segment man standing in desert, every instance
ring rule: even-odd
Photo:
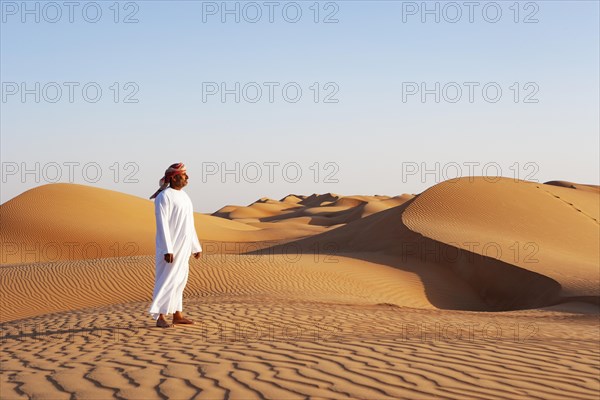
[[[202,249],[197,236],[194,225],[193,205],[188,195],[181,189],[188,184],[188,176],[183,162],[169,166],[160,182],[160,187],[149,199],[155,198],[156,236],[156,272],[152,303],[149,311],[157,321],[156,326],[165,328],[171,327],[175,324],[192,324],[193,322],[182,315],[183,292],[188,279],[189,267],[189,258],[192,253],[197,260],[200,256]],[[168,314],[173,314],[172,325],[164,317]]]

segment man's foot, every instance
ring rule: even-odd
[[[173,316],[173,324],[194,324],[194,322],[186,318],[182,315],[181,311],[176,311]]]
[[[176,319],[174,317],[173,321],[173,324],[194,324],[194,322],[184,317],[183,317]]]
[[[173,327],[173,324],[169,324],[165,319],[157,319],[157,321],[156,326],[162,328],[168,328]]]

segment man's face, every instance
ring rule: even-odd
[[[171,180],[171,185],[174,187],[181,188],[187,185],[189,177],[188,177],[187,173],[182,173],[184,174],[178,174],[172,177]]]

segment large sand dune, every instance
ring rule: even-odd
[[[185,312],[198,324],[167,330],[155,328],[148,314],[154,277],[154,215],[151,201],[115,192],[78,185],[58,184],[35,188],[0,206],[2,254],[0,308],[2,342],[0,398],[310,398],[598,398],[600,391],[600,362],[598,316],[600,292],[600,193],[597,187],[556,180],[547,184],[501,179],[466,178],[437,184],[417,196],[342,196],[337,194],[289,195],[279,200],[263,198],[247,206],[226,206],[211,215],[196,214],[196,227],[205,251],[199,260],[191,259],[191,272],[184,299]]]
[[[561,296],[586,297],[597,302],[600,297],[600,278],[599,274],[600,256],[600,197],[597,192],[585,191],[509,179],[502,179],[497,182],[489,183],[482,179],[463,178],[455,182],[445,182],[431,188],[420,195],[417,201],[413,202],[402,216],[403,221],[410,229],[432,239],[494,258],[553,279],[561,285]]]
[[[599,197],[596,193],[504,178],[494,182],[483,178],[465,178],[439,184],[401,205],[349,223],[335,230],[261,251],[279,254],[295,247],[305,252],[318,247],[329,253],[360,252],[364,254],[380,253],[396,256],[401,262],[400,268],[420,274],[453,271],[454,277],[467,283],[491,309],[503,310],[545,306],[570,300],[582,300],[597,304],[600,297],[599,255],[600,227],[598,221]],[[435,304],[435,296],[432,292],[430,299]],[[445,308],[445,304],[439,302],[438,307]]]

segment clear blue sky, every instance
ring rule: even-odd
[[[599,9],[597,1],[443,2],[364,1],[230,2],[211,2],[191,1],[77,2],[70,8],[62,2],[1,1],[1,142],[2,176],[1,203],[41,183],[70,180],[148,198],[169,163],[186,162],[191,181],[187,189],[198,212],[212,212],[227,204],[245,205],[263,196],[279,199],[290,193],[387,194],[417,193],[444,179],[460,175],[500,175],[545,181],[558,179],[599,185]],[[237,161],[240,173],[221,176],[223,167],[234,170]],[[222,99],[221,89],[231,91]]]

